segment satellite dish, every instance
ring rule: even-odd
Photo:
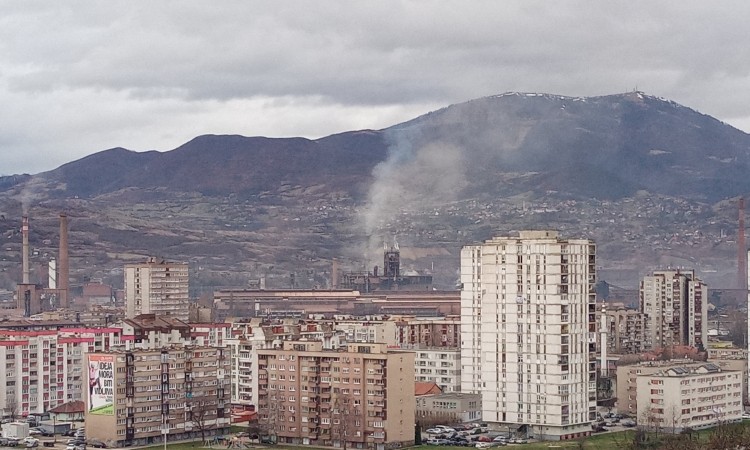
[[[519,303],[523,303],[524,301],[524,297],[520,296],[519,295],[516,299],[516,302]]]

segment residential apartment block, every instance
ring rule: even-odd
[[[698,348],[706,348],[708,343],[708,286],[697,278],[693,270],[660,270],[642,279],[640,286],[640,309],[645,317],[645,348],[662,348],[674,345],[686,345]]]
[[[454,348],[429,347],[412,349],[415,354],[415,382],[434,382],[441,388],[444,393],[460,392],[461,388],[461,350]]]
[[[348,344],[346,351],[324,350],[321,342],[305,341],[285,341],[280,349],[258,350],[259,403],[258,408],[261,423],[272,429],[280,442],[298,444],[383,449],[393,444],[413,445],[415,408],[414,391],[414,353],[395,351],[382,344],[360,343]]]
[[[424,317],[404,316],[390,318],[396,322],[397,344],[403,348],[416,347],[438,347],[459,348],[460,344],[460,337],[461,321],[460,316],[455,315],[443,317]]]
[[[153,314],[176,318],[185,322],[189,321],[189,281],[188,264],[169,262],[151,257],[147,262],[138,264],[125,264],[125,284],[126,318],[132,318],[141,314]]]
[[[724,371],[715,364],[707,363],[692,367],[671,367],[660,372],[638,375],[637,382],[638,409],[637,414],[639,427],[656,428],[670,432],[677,433],[687,428],[696,429],[712,427],[722,423],[740,421],[743,413],[741,371]]]
[[[608,304],[606,309],[598,311],[597,316],[605,315],[605,328],[607,339],[607,354],[632,354],[639,353],[645,350],[644,342],[645,340],[645,315],[638,310],[628,309],[624,307],[610,308]]]
[[[124,350],[88,354],[86,368],[91,388],[86,390],[86,430],[88,438],[100,440],[111,446],[146,445],[163,441],[165,432],[168,440],[197,438],[227,433],[230,422],[229,395],[229,361],[225,349],[208,347],[174,346],[169,348]]]
[[[461,392],[482,393],[482,419],[543,439],[555,440],[575,438],[591,434],[590,424],[596,417],[596,296],[594,288],[596,280],[596,246],[592,241],[584,239],[560,239],[556,231],[521,231],[519,237],[496,237],[481,244],[463,247],[461,254]]]
[[[86,353],[107,350],[112,346],[120,344],[121,330],[116,328],[61,328],[57,330],[22,331],[12,330],[0,330],[0,361],[4,361],[4,370],[0,372],[0,402],[6,415],[25,416],[29,414],[40,414],[69,401],[82,400],[87,383],[84,368]]]

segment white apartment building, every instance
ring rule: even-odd
[[[697,429],[712,427],[722,423],[740,421],[743,413],[742,371],[723,371],[716,364],[709,363],[694,367],[672,367],[656,373],[637,375],[637,420],[639,427],[677,433],[686,428]]]
[[[560,239],[556,231],[521,231],[519,237],[497,237],[480,244],[463,247],[461,254],[461,392],[482,393],[482,419],[542,439],[553,440],[570,439],[589,435],[596,415],[596,324],[595,317],[596,247],[592,241],[584,239]]]
[[[59,330],[26,331],[0,330],[0,361],[4,362],[4,370],[0,372],[0,405],[5,415],[25,416],[29,414],[40,414],[69,401],[83,400],[84,388],[87,382],[84,367],[86,354],[90,352],[108,350],[111,346],[119,344],[121,330],[116,328],[63,328]]]
[[[125,265],[125,283],[126,317],[131,318],[143,314],[152,314],[176,318],[185,322],[189,321],[189,281],[188,264],[169,262],[151,257],[146,263]]]
[[[640,308],[645,317],[645,348],[662,348],[674,345],[685,345],[701,348],[707,347],[708,339],[708,286],[696,277],[693,270],[659,270],[643,278],[640,285]]]
[[[430,347],[426,348],[411,349],[415,354],[415,382],[434,382],[441,388],[444,393],[452,393],[461,391],[461,353],[459,349],[444,348],[438,347]]]

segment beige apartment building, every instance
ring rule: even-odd
[[[189,282],[188,263],[176,263],[150,257],[146,263],[125,265],[125,283],[126,317],[131,318],[143,314],[152,314],[176,318],[185,322],[189,321]]]
[[[643,278],[640,285],[640,310],[645,316],[644,349],[662,348],[674,345],[684,345],[705,349],[708,345],[708,286],[696,277],[693,270],[658,270]]]
[[[691,367],[672,367],[656,373],[642,374],[637,377],[637,393],[638,399],[637,420],[639,427],[649,429],[658,429],[669,432],[677,433],[687,428],[698,429],[712,427],[723,423],[740,421],[743,412],[741,371],[724,371],[715,364],[706,363]]]
[[[439,347],[460,348],[460,339],[461,319],[459,315],[450,315],[445,317],[424,317],[404,316],[390,318],[396,322],[397,332],[397,344],[403,348],[416,347]]]
[[[345,350],[324,350],[321,342],[307,341],[285,341],[280,349],[258,350],[259,404],[258,408],[261,424],[277,437],[279,442],[308,445],[338,446],[352,448],[370,448],[382,450],[391,445],[412,445],[414,441],[415,406],[414,391],[414,353],[388,349],[385,344],[365,343],[350,343]]]
[[[168,440],[174,440],[206,437],[226,433],[230,424],[228,365],[229,361],[224,348],[181,346],[176,345],[171,347],[159,349],[140,349],[92,353],[87,356],[86,375],[90,388],[86,390],[86,432],[88,438],[99,440],[115,447],[147,445],[163,441],[165,434]]]
[[[493,423],[501,429],[513,429],[518,434],[548,440],[578,439],[591,433],[590,423],[596,418],[596,395],[597,381],[596,360],[597,346],[596,301],[596,245],[588,239],[561,239],[556,231],[521,231],[518,237],[495,237],[481,244],[463,247],[461,254],[461,392],[482,394],[482,420]]]
[[[632,354],[639,353],[645,350],[645,318],[644,314],[637,310],[621,307],[611,308],[608,305],[606,309],[597,311],[598,317],[605,315],[605,323],[606,330],[599,331],[606,331],[607,341],[607,354]]]

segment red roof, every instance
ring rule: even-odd
[[[427,395],[434,394],[438,394],[442,393],[442,389],[434,382],[415,382],[415,396]]]
[[[75,413],[81,413],[85,412],[85,403],[79,400],[75,400],[61,405],[49,410],[49,412],[58,413],[66,413],[70,414]]]

